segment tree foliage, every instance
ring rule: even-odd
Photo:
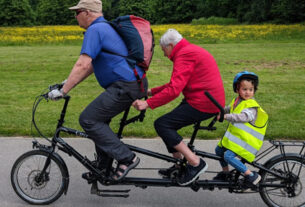
[[[130,14],[143,17],[143,18],[152,20],[153,19],[152,4],[153,1],[149,0],[144,1],[142,0],[120,0],[118,3],[118,8],[119,14],[120,16]]]
[[[22,26],[26,26],[33,25],[35,22],[35,15],[30,5],[28,0],[0,0],[0,11],[1,9],[0,16],[0,25],[5,26],[11,26],[15,25]]]
[[[47,25],[59,25],[72,24],[76,22],[74,16],[74,12],[70,11],[68,8],[75,5],[78,1],[72,0],[51,0],[53,1],[47,0],[39,0],[38,3],[36,11],[37,15],[37,22],[38,24]]]
[[[274,2],[271,7],[271,14],[274,18],[274,20],[278,23],[293,23],[305,21],[305,1],[303,0],[274,0]]]
[[[116,18],[118,15],[119,17],[119,4],[120,0],[104,0],[102,1],[103,7],[103,13],[106,19],[110,20]]]
[[[198,18],[201,16],[195,15],[199,13],[198,12],[197,5],[199,5],[201,1],[202,0],[176,0],[172,1],[162,0],[154,0],[154,4],[153,6],[155,13],[155,17],[154,22],[159,23],[189,23],[194,18]]]
[[[110,20],[122,15],[133,14],[147,19],[152,23],[188,23],[195,19],[203,17],[207,18],[212,17],[234,18],[243,23],[261,23],[265,22],[284,23],[296,23],[305,21],[305,0],[169,0],[102,0],[103,4],[103,12],[106,19]],[[77,4],[79,0],[0,0],[0,25],[6,26],[15,25],[55,25],[76,24],[74,13],[69,10],[69,7]]]

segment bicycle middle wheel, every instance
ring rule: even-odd
[[[262,185],[267,184],[284,184],[286,187],[260,187],[260,194],[263,200],[268,206],[273,207],[298,207],[305,206],[305,164],[301,157],[290,155],[286,157],[280,157],[269,163],[266,167],[283,175],[289,176],[291,178],[290,181],[284,180],[277,177],[267,172],[264,172],[260,175],[262,176],[261,183]]]
[[[12,168],[11,173],[11,183],[16,194],[25,201],[31,204],[48,204],[53,202],[59,198],[64,192],[67,180],[66,177],[68,173],[62,164],[55,156],[51,156],[50,164],[47,168],[45,174],[40,174],[45,165],[47,159],[49,155],[47,152],[39,150],[34,150],[26,153],[22,155],[17,159]]]

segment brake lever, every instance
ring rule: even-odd
[[[51,91],[55,89],[56,89],[60,90],[63,86],[62,82],[61,84],[57,84],[51,85],[47,88],[49,88],[49,91]]]

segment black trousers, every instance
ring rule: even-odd
[[[79,118],[79,122],[84,130],[94,142],[96,147],[97,153],[100,156],[105,157],[106,155],[120,162],[124,162],[129,161],[133,158],[133,154],[127,146],[123,144],[117,136],[117,134],[113,132],[109,125],[111,119],[128,108],[134,100],[142,98],[147,94],[148,83],[146,77],[142,80],[145,92],[141,91],[140,85],[136,81],[132,82],[117,81],[111,85],[92,102],[91,102],[81,114]]]
[[[177,152],[173,147],[177,145],[181,142],[183,138],[179,135],[177,131],[182,128],[189,125],[196,123],[196,122],[205,120],[210,118],[216,114],[206,113],[202,112],[194,108],[185,101],[187,100],[183,100],[177,107],[170,112],[164,115],[159,118],[154,122],[154,126],[159,136],[161,137],[170,153]]]

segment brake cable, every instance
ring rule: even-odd
[[[39,135],[40,136],[47,140],[48,142],[52,143],[52,141],[41,132],[36,123],[35,118],[35,114],[38,106],[43,99],[47,100],[48,102],[48,99],[46,97],[47,93],[42,92],[41,95],[37,96],[35,99],[34,104],[33,102],[32,113],[31,129],[31,133],[33,136],[33,138],[36,142],[37,140],[34,135],[33,130],[33,125],[37,131]],[[43,90],[45,91],[48,89]]]

